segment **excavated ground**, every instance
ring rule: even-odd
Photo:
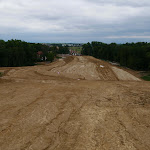
[[[4,76],[0,80],[0,150],[150,150],[150,82],[142,81],[127,71],[100,60],[90,57],[81,56],[79,57],[69,57],[64,60],[60,60],[47,65],[28,67],[6,68],[0,68],[0,72],[4,72]]]

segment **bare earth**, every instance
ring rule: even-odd
[[[0,150],[150,150],[150,82],[143,81],[126,71],[103,61],[90,57],[81,56],[79,57],[69,57],[64,60],[59,60],[48,65],[28,67],[8,68],[0,68],[5,74],[0,80]]]

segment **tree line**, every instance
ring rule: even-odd
[[[88,43],[83,45],[81,54],[82,53],[84,55],[89,55],[99,59],[106,60],[114,62],[118,62],[121,66],[123,66],[136,70],[150,70],[150,43],[144,42],[133,43],[119,44],[114,43],[108,44],[100,42],[93,42],[89,43],[88,41]]]
[[[11,67],[24,66],[28,66],[33,65],[38,61],[53,61],[55,56],[60,53],[69,53],[69,51],[68,47],[63,47],[57,48],[59,47],[53,46],[51,47],[43,44],[37,43],[29,43],[19,40],[9,40],[5,42],[4,40],[0,40],[0,67]],[[42,52],[39,58],[37,55],[37,54],[40,50]]]

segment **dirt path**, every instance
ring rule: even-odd
[[[127,72],[123,70],[113,66],[108,63],[105,62],[94,58],[89,56],[85,57],[81,56],[77,57],[69,57],[64,60],[62,59],[49,65],[41,66],[13,68],[5,75],[4,79],[14,79],[12,78],[21,79],[45,79],[50,79],[56,77],[62,78],[91,80],[104,80],[115,81],[119,80],[130,81],[140,81],[140,79],[139,79]]]
[[[10,68],[6,75],[0,80],[0,150],[149,150],[150,148],[150,94],[150,83],[143,81],[138,83],[139,79],[128,73],[121,70],[114,71],[108,63],[89,57],[71,57],[64,60],[60,60],[49,65],[29,67]],[[121,72],[120,79],[119,77],[120,71]]]

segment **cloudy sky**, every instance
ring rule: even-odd
[[[109,43],[112,42],[122,43],[129,42],[136,42],[141,41],[150,42],[150,0],[0,0],[0,39],[6,40],[11,39],[20,39],[29,42],[69,42],[83,42],[100,41]]]

